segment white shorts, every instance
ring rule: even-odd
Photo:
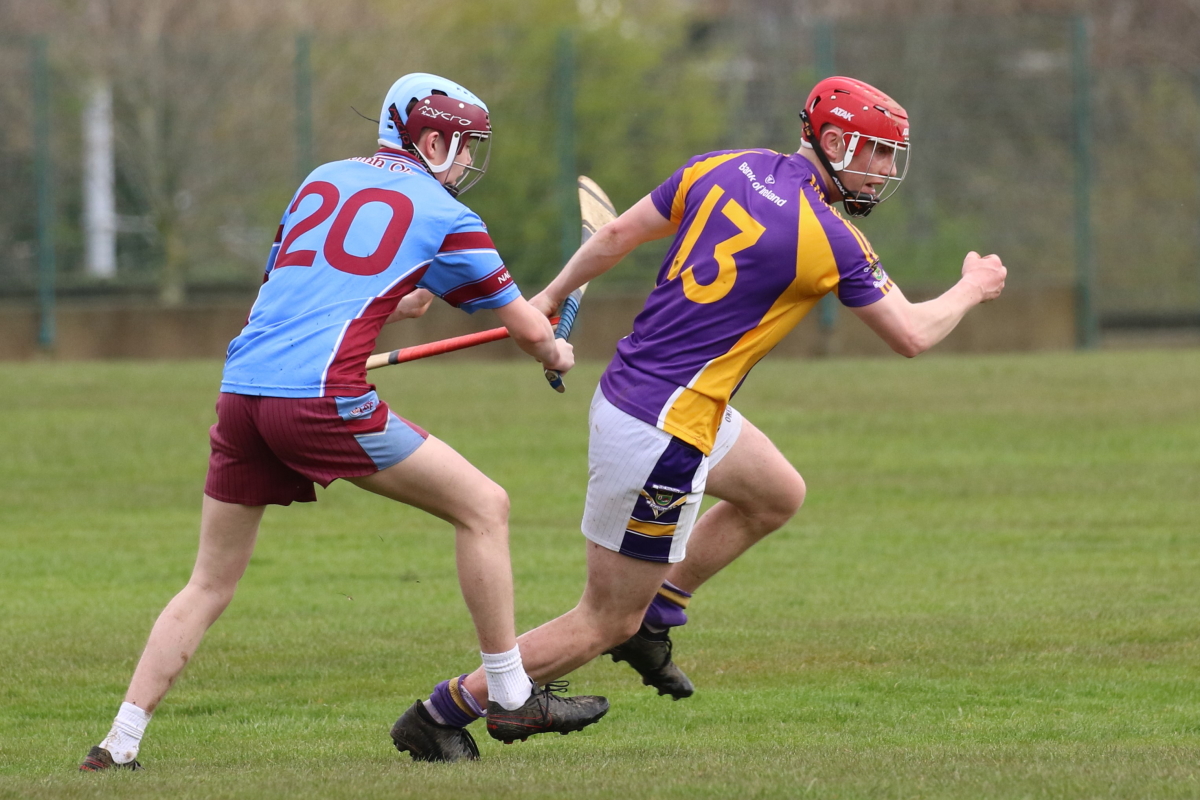
[[[684,559],[688,537],[697,518],[709,470],[729,452],[741,432],[743,416],[731,407],[727,407],[711,455],[706,457],[699,449],[613,406],[597,387],[591,407],[589,423],[589,479],[582,529],[585,538],[601,546],[641,560],[675,563]]]

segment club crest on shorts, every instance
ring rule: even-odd
[[[377,399],[373,398],[353,408],[349,412],[349,417],[354,418],[365,416],[370,416],[374,411],[378,403]]]
[[[650,511],[656,520],[667,512],[683,505],[687,499],[687,494],[678,492],[667,488],[654,486],[656,487],[649,487],[651,491],[643,488],[640,492],[641,496],[645,499]]]

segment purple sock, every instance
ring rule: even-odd
[[[463,675],[459,678],[443,681],[436,686],[427,703],[432,706],[438,721],[444,724],[456,727],[466,727],[480,715],[465,709],[455,700],[454,693],[466,693],[466,689],[461,687],[461,682],[467,675]],[[464,704],[473,705],[472,701],[464,699]],[[454,689],[450,688],[453,681]]]
[[[682,606],[660,593],[655,596],[644,617],[644,623],[653,630],[660,631],[673,627],[677,627],[687,623],[687,614]],[[690,598],[691,594],[683,591],[666,581],[664,587],[675,594]]]

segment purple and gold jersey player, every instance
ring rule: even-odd
[[[831,293],[899,353],[912,357],[944,339],[971,307],[1000,296],[1006,271],[997,255],[966,254],[959,283],[933,301],[911,304],[884,270],[864,235],[832,206],[840,201],[847,216],[861,218],[890,196],[906,174],[910,149],[908,113],[884,92],[852,78],[834,76],[815,85],[801,111],[800,148],[795,154],[753,149],[712,152],[690,159],[662,184],[590,238],[532,304],[550,315],[574,289],[604,273],[640,244],[670,236],[673,241],[631,334],[620,342],[593,398],[589,429],[589,479],[582,526],[587,541],[587,584],[579,606],[519,638],[526,668],[537,681],[557,678],[604,652],[631,665],[647,684],[676,699],[692,695],[695,687],[673,662],[669,630],[685,623],[691,595],[721,569],[796,513],[807,491],[802,477],[765,435],[728,404],[750,371],[824,295]],[[478,670],[464,684],[471,693],[484,691],[484,671]],[[721,501],[699,516],[700,501],[707,492]]]

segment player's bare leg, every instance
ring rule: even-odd
[[[588,576],[583,595],[576,607],[561,616],[525,633],[518,639],[529,675],[539,684],[561,677],[587,663],[613,645],[621,642],[637,630],[646,609],[665,576],[669,565],[631,558],[588,541],[587,546]],[[467,689],[486,688],[479,682],[480,670],[467,678]]]
[[[587,545],[588,577],[581,601],[571,611],[522,635],[518,641],[528,674],[538,684],[545,684],[570,672],[627,638],[638,629],[643,615],[667,571],[667,564],[636,559],[612,551],[589,541]],[[553,710],[568,726],[558,731],[575,730],[600,718],[607,710],[607,702],[600,698],[569,698],[565,700],[544,695],[545,701],[564,704]],[[500,739],[523,738],[521,729],[492,703],[488,715],[489,734]],[[481,667],[458,684],[477,699],[489,690],[484,671]]]
[[[695,693],[692,682],[673,661],[673,645],[669,630],[687,622],[686,609],[694,590],[767,535],[785,524],[802,504],[806,488],[802,478],[763,433],[743,419],[740,434],[729,451],[709,472],[705,491],[721,500],[700,517],[690,535],[686,559],[673,565],[648,608],[638,631],[609,652],[614,661],[628,662],[642,677],[644,683],[677,700]]]
[[[588,581],[579,604],[569,612],[521,636],[518,642],[527,673],[538,684],[545,684],[572,671],[636,631],[646,609],[667,570],[667,564],[637,560],[588,542]],[[488,703],[488,732],[496,738],[508,741],[549,730],[565,733],[591,724],[605,714],[609,705],[603,698],[587,697],[561,698],[539,689],[530,698],[531,709],[523,707],[508,714],[494,703]],[[490,692],[485,669],[481,667],[471,674],[449,682],[454,691],[478,708]],[[446,692],[446,683],[439,686],[431,700],[447,717],[447,725],[467,725],[472,718],[458,715],[463,710],[438,700],[438,692]],[[531,710],[535,716],[531,721],[527,716]]]
[[[686,559],[671,566],[667,579],[678,588],[691,593],[761,539],[784,525],[799,509],[805,497],[806,487],[802,477],[768,438],[747,420],[743,420],[741,433],[731,449],[709,472],[705,493],[721,500],[701,516],[691,532]]]
[[[456,532],[456,556],[461,590],[476,627],[485,664],[477,692],[465,697],[458,678],[440,683],[429,701],[415,703],[397,720],[390,733],[398,749],[422,761],[458,761],[478,758],[478,749],[464,725],[483,714],[485,705],[489,712],[511,710],[526,721],[551,704],[559,711],[586,704],[600,710],[574,721],[559,712],[550,728],[543,725],[508,738],[522,738],[535,732],[576,730],[605,714],[608,703],[601,698],[558,698],[531,686],[515,635],[512,580],[508,546],[508,494],[446,444],[430,436],[412,455],[396,465],[368,477],[352,479],[356,485],[426,511],[453,524]]]
[[[513,587],[508,544],[508,522],[509,500],[505,491],[444,442],[431,436],[403,461],[372,475],[348,480],[364,489],[421,509],[450,523],[455,528],[457,569],[462,594],[473,619],[482,650],[486,653],[505,653],[516,646],[513,600]]]
[[[135,672],[125,699],[148,712],[153,712],[193,655],[205,632],[227,607],[252,555],[264,507],[235,505],[204,496],[199,548],[196,562],[189,582],[168,604],[156,621]]]
[[[155,622],[112,730],[102,743],[90,752],[80,769],[90,771],[117,766],[138,768],[136,759],[141,737],[152,713],[191,659],[205,633],[229,604],[252,555],[264,507],[230,504],[205,496],[203,502],[199,548],[196,562],[189,582],[168,604]]]

